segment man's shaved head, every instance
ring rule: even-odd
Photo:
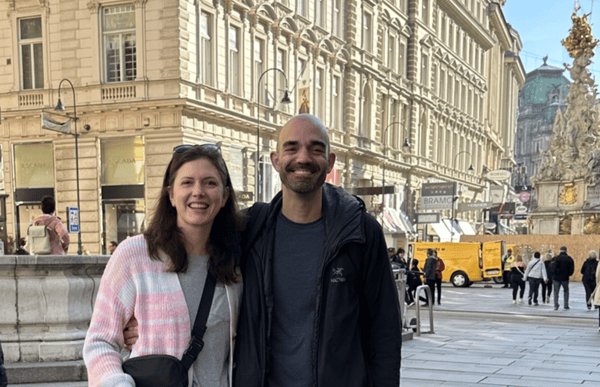
[[[305,127],[312,126],[312,127],[320,130],[322,134],[322,139],[326,146],[328,155],[330,152],[330,145],[328,133],[327,129],[324,125],[321,120],[314,116],[309,114],[300,114],[290,119],[282,128],[279,135],[277,148],[280,152],[282,144],[282,138],[284,138],[284,134],[288,132],[290,128],[298,126]]]

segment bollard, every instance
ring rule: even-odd
[[[421,332],[420,325],[420,302],[419,302],[421,290],[425,290],[426,297],[428,301],[429,310],[430,326],[430,331],[425,333],[434,333],[433,308],[433,294],[431,294],[431,290],[428,285],[422,285],[417,287],[415,296],[417,328],[416,326],[416,330],[417,336],[420,336]]]

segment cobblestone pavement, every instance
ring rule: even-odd
[[[433,308],[435,334],[423,333],[403,343],[401,387],[440,386],[526,386],[531,387],[600,386],[600,336],[597,310],[588,310],[585,304],[583,287],[580,282],[570,283],[570,311],[562,308],[562,293],[560,300],[561,308],[555,312],[553,302],[532,306],[527,305],[527,288],[523,304],[512,304],[512,291],[497,285],[474,284],[471,288],[456,288],[444,283],[442,294],[442,304]],[[427,308],[421,308],[422,332],[430,331]],[[409,318],[416,316],[414,306],[407,311]]]

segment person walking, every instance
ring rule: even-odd
[[[358,387],[368,386],[396,387],[400,384],[401,340],[400,306],[381,226],[366,212],[364,202],[341,188],[323,182],[335,164],[335,154],[331,151],[327,129],[319,119],[309,114],[301,114],[291,119],[280,129],[276,151],[271,154],[271,163],[280,176],[282,189],[269,204],[257,203],[249,210],[248,229],[259,234],[253,242],[243,246],[247,256],[242,261],[244,289],[234,356],[233,385],[246,387],[331,386]],[[264,222],[258,222],[262,218],[252,213],[264,213]]]
[[[598,265],[598,256],[595,250],[590,250],[588,258],[584,262],[582,266],[580,271],[582,275],[582,282],[585,290],[586,298],[585,298],[588,309],[591,309],[591,296],[596,286],[596,273]]]
[[[61,222],[61,219],[53,214],[55,211],[55,199],[51,196],[44,196],[41,200],[41,209],[43,214],[33,220],[32,225],[37,226],[43,225],[48,229],[49,233],[50,244],[52,247],[50,254],[55,255],[65,255],[68,249],[70,241],[69,235],[67,230]]]
[[[554,257],[554,253],[550,251],[544,255],[544,263],[548,277],[548,282],[542,282],[542,302],[546,303],[550,303],[550,296],[552,292],[553,284],[553,272],[555,261]]]
[[[512,293],[513,304],[517,303],[517,295],[519,292],[519,302],[522,302],[524,294],[525,288],[524,276],[526,268],[523,262],[521,255],[517,255],[511,267],[511,285],[513,290]]]
[[[436,289],[437,287],[437,301],[438,305],[441,305],[442,281],[443,274],[442,273],[445,269],[445,265],[443,261],[438,255],[438,254],[437,250],[434,250],[434,255],[436,259],[435,274],[436,272],[435,285]],[[433,292],[432,294],[432,299],[436,299],[433,296]]]
[[[559,291],[562,286],[563,289],[564,310],[570,309],[569,304],[569,278],[574,272],[574,261],[567,253],[567,246],[561,246],[559,255],[556,258],[553,273],[554,306],[555,311],[559,309]]]
[[[508,249],[506,254],[502,260],[503,268],[503,281],[504,285],[503,288],[507,288],[510,287],[510,274],[512,263],[514,262],[514,258],[512,253],[512,249]]]
[[[532,306],[532,296],[533,298],[533,305],[538,307],[538,299],[539,287],[541,283],[547,281],[547,275],[545,266],[541,259],[541,255],[540,252],[535,252],[532,260],[528,263],[527,268],[524,275],[524,280],[529,282],[529,289],[528,304]]]
[[[434,299],[434,291],[436,276],[436,264],[435,251],[430,248],[427,251],[427,258],[424,265],[424,271],[423,269],[425,279],[428,286],[430,290],[430,296],[425,306],[429,305],[430,299],[432,303]]]

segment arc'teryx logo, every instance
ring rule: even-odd
[[[343,275],[342,270],[343,272],[344,268],[332,268],[332,274],[331,283],[335,283],[344,282],[346,281],[346,279]]]

